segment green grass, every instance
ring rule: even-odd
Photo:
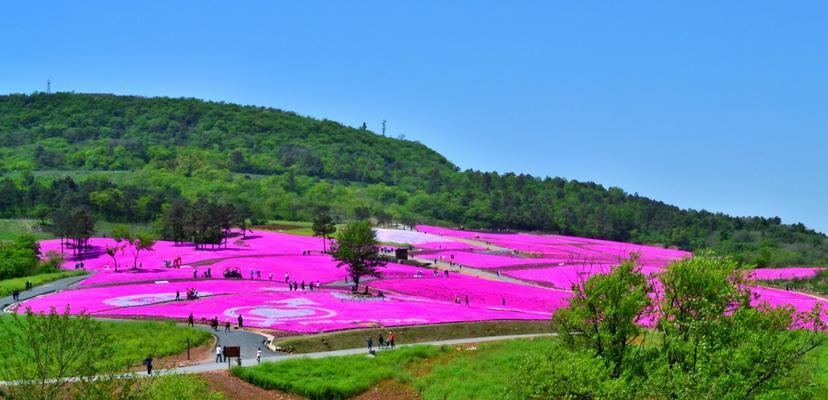
[[[540,352],[549,347],[556,338],[538,338],[523,340],[514,340],[480,345],[477,350],[459,352],[444,363],[435,365],[430,373],[414,380],[413,385],[421,394],[425,400],[436,399],[447,400],[458,399],[502,399],[505,395],[505,391],[512,381],[514,367],[518,365],[519,359],[528,353]]]
[[[44,232],[37,228],[37,221],[30,219],[0,219],[0,241],[10,241],[24,234],[32,234],[37,240],[42,240],[54,238],[54,236],[48,233]]]
[[[296,359],[271,363],[266,363],[250,368],[233,368],[232,373],[239,378],[266,389],[275,389],[295,393],[313,399],[344,399],[361,393],[385,379],[396,379],[406,383],[414,378],[408,370],[424,360],[449,351],[449,348],[429,346],[404,347],[393,351],[381,351],[374,357],[359,355],[318,359]]]
[[[113,340],[114,356],[111,361],[116,365],[137,365],[150,354],[156,357],[179,354],[186,351],[186,339],[190,339],[192,347],[196,347],[207,341],[211,336],[209,332],[196,329],[178,326],[170,321],[103,321],[104,330]]]
[[[394,328],[397,343],[416,343],[420,342],[463,338],[552,332],[550,321],[482,321],[479,322],[456,323],[398,327]],[[371,336],[376,341],[379,334],[387,336],[388,328],[378,328],[376,329],[363,329],[286,338],[275,342],[275,345],[286,349],[294,353],[305,353],[364,347],[367,336]]]
[[[176,326],[172,321],[101,321],[103,331],[110,337],[114,355],[108,360],[100,360],[101,366],[118,369],[138,365],[150,354],[156,357],[179,354],[186,351],[186,339],[190,338],[192,347],[205,343],[211,336],[209,332],[192,328]],[[0,316],[0,329],[11,329],[11,315]],[[2,342],[2,335],[0,335],[0,348],[9,348],[6,344]],[[14,356],[15,352],[11,352],[9,356]],[[158,364],[158,368],[164,367]]]
[[[10,241],[24,234],[28,234],[32,235],[39,240],[54,239],[55,236],[38,228],[38,221],[31,219],[0,219],[0,241]],[[96,222],[95,236],[112,236],[112,231],[115,226],[120,225],[125,225],[131,228],[132,231],[143,230],[151,230],[152,226],[148,224],[134,223],[122,223],[103,221]]]
[[[0,297],[9,296],[14,289],[24,290],[26,280],[27,281],[31,281],[35,287],[53,281],[69,277],[83,275],[88,272],[81,270],[68,270],[66,271],[62,271],[28,276],[4,280],[0,280]]]

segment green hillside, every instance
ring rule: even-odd
[[[595,183],[522,175],[458,170],[449,160],[420,143],[381,136],[373,132],[270,108],[181,99],[70,93],[44,94],[0,96],[0,202],[0,218],[41,217],[66,204],[85,207],[102,220],[128,222],[152,222],[179,196],[192,200],[202,197],[215,201],[243,205],[254,219],[310,220],[318,207],[327,207],[339,221],[370,216],[385,221],[421,222],[484,228],[531,230],[645,243],[658,243],[693,250],[711,248],[761,265],[828,264],[828,238],[800,224],[786,226],[777,218],[735,218],[723,214],[683,209]]]

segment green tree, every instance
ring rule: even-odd
[[[337,267],[345,267],[354,284],[354,291],[358,290],[358,286],[363,276],[382,277],[380,268],[385,266],[387,261],[379,255],[379,243],[376,234],[369,221],[357,221],[348,225],[339,231],[336,241],[332,246],[333,258],[338,261]]]
[[[88,398],[80,393],[93,391],[88,387],[96,384],[95,376],[104,371],[99,368],[101,361],[109,358],[112,354],[111,342],[98,323],[85,314],[70,315],[68,308],[61,315],[53,309],[49,314],[35,314],[29,308],[23,316],[13,313],[7,320],[2,322],[3,327],[0,331],[2,342],[15,352],[13,357],[5,357],[0,366],[0,374],[4,381],[17,381],[23,384],[2,386],[0,397],[15,399],[49,400],[59,398]],[[66,385],[72,379],[72,385]]]
[[[139,232],[134,235],[129,240],[131,252],[133,256],[133,269],[137,269],[139,267],[138,263],[138,259],[141,252],[152,250],[156,242],[154,235],[149,232]]]
[[[336,226],[334,221],[332,217],[325,212],[319,212],[315,217],[313,221],[312,229],[314,233],[314,236],[321,237],[323,240],[323,252],[327,251],[326,246],[327,239],[336,232]]]
[[[627,349],[642,337],[643,329],[638,323],[650,307],[649,293],[652,287],[646,275],[641,273],[635,259],[630,259],[617,266],[608,274],[596,274],[582,283],[573,284],[573,295],[570,299],[570,307],[557,310],[553,318],[558,333],[565,343],[572,348],[587,348],[603,360],[610,371],[611,378],[618,378],[624,370],[626,362],[631,355]]]

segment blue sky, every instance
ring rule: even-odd
[[[557,1],[529,2],[342,2],[207,2],[46,2],[30,1],[0,4],[0,93],[43,91],[48,77],[55,91],[182,96],[277,107],[356,126],[365,121],[376,132],[387,118],[389,135],[404,134],[439,151],[462,168],[521,172],[599,182],[687,208],[703,208],[738,215],[781,216],[785,222],[800,222],[828,232],[828,164],[828,31],[826,2],[629,1],[625,2]]]

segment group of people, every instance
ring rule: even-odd
[[[395,349],[395,334],[391,330],[388,335],[387,339],[380,333],[377,340],[379,349]],[[374,353],[374,342],[371,336],[367,336],[367,344],[369,353]]]
[[[462,300],[463,301],[459,295],[456,295],[454,299],[454,302],[457,304],[462,304]],[[469,298],[467,294],[466,296],[464,296],[465,305],[468,306],[469,304]],[[503,299],[504,304],[505,306],[505,299]]]
[[[194,288],[190,288],[186,289],[186,299],[189,300],[195,300],[198,298],[199,294],[198,295],[198,290]],[[176,301],[180,300],[180,292],[176,290],[176,295],[175,299]]]
[[[321,283],[318,279],[316,282],[310,281],[307,285],[304,280],[300,283],[294,280],[295,281],[287,281],[290,291],[296,291],[300,290],[305,291],[307,287],[311,291],[313,291],[315,286],[318,289],[321,285]],[[288,277],[287,273],[285,277]]]
[[[211,268],[207,268],[202,274],[202,278],[208,279],[212,278],[212,273]],[[197,279],[198,277],[198,270],[197,268],[193,268],[193,279]]]
[[[20,299],[21,290],[17,289],[12,290],[12,295],[13,301],[19,301]],[[32,290],[33,286],[33,282],[26,280],[24,289],[25,291]]]
[[[210,321],[210,325],[212,329],[217,333],[220,325],[218,317],[213,317]],[[231,332],[231,324],[226,317],[224,323],[225,328],[224,332]],[[238,329],[243,329],[243,317],[239,314],[237,318],[238,325]],[[191,313],[188,319],[188,325],[193,327],[193,316]]]

